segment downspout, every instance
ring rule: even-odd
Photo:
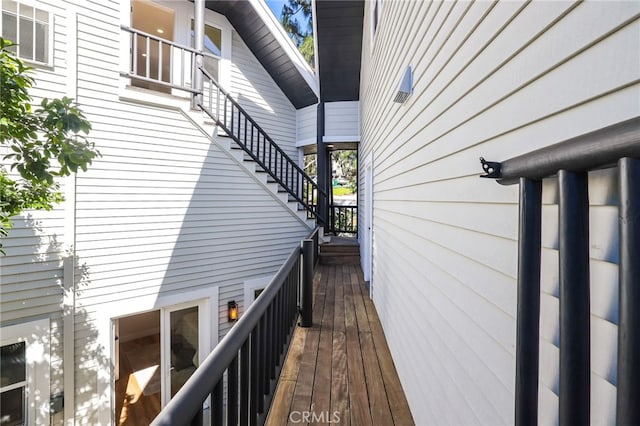
[[[318,224],[325,227],[325,231],[328,224],[328,203],[326,198],[328,193],[327,184],[327,152],[326,147],[323,141],[325,125],[324,126],[325,116],[325,107],[324,102],[320,100],[317,109],[317,168],[318,197],[318,210],[319,214],[318,219]]]
[[[197,105],[202,103],[203,81],[203,76],[199,69],[203,66],[203,58],[202,53],[204,49],[204,32],[205,26],[204,22],[205,4],[204,0],[194,0],[194,48],[199,54],[195,55],[192,80],[194,89],[197,91],[192,98],[192,109],[197,109]]]

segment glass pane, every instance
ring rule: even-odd
[[[49,14],[46,12],[42,10],[38,9],[35,10],[36,16],[36,20],[43,23],[48,23],[49,18]]]
[[[36,43],[35,60],[40,62],[47,63],[48,61],[48,25],[37,22],[36,25]]]
[[[195,370],[198,364],[199,341],[198,306],[169,313],[170,315],[170,337],[171,359],[171,397],[173,397]]]
[[[26,59],[33,59],[33,20],[25,18],[21,16],[20,19],[19,34],[18,41],[19,57]]]
[[[24,387],[22,387],[0,393],[0,407],[2,407],[0,415],[0,425],[5,426],[16,426],[25,424],[25,396]]]
[[[34,14],[34,8],[30,6],[27,6],[23,4],[20,4],[19,13],[21,17],[33,18]]]
[[[3,387],[22,382],[26,380],[26,369],[25,346],[25,342],[20,342],[0,347],[0,387]]]
[[[217,56],[221,56],[221,50],[222,46],[221,41],[222,35],[222,31],[218,28],[205,24],[204,46],[204,50]],[[192,47],[194,44],[194,22],[195,21],[191,20],[191,35]]]
[[[17,42],[17,16],[3,11],[2,16],[2,34],[3,38],[7,39],[15,43]]]
[[[17,13],[17,4],[15,1],[11,0],[2,0],[2,10],[4,11],[8,11],[13,13]]]
[[[217,81],[219,80],[219,60],[215,58],[208,57],[204,57],[204,67],[209,74]]]

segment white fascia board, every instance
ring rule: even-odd
[[[304,58],[266,4],[265,0],[250,0],[251,4],[270,31],[274,36],[296,68],[319,99],[319,86],[317,76],[309,66]],[[315,36],[314,41],[315,44]]]
[[[313,145],[317,143],[317,140],[314,138],[309,138],[307,139],[296,141],[296,147],[302,147],[310,145]]]
[[[349,135],[347,136],[323,136],[323,142],[326,143],[352,142],[360,142],[361,138],[360,139],[360,135]]]

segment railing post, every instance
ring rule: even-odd
[[[620,249],[619,308],[618,347],[617,425],[637,425],[640,421],[640,311],[638,304],[640,297],[640,264],[638,260],[640,256],[640,159],[622,158],[619,162],[620,205],[619,207]]]
[[[313,322],[312,313],[313,283],[314,255],[313,251],[314,245],[314,241],[311,239],[305,239],[302,243],[303,270],[301,288],[301,319],[299,325],[302,327],[311,327]]]
[[[194,0],[194,48],[198,53],[195,54],[195,63],[192,70],[192,81],[193,87],[196,91],[192,98],[192,108],[195,109],[198,104],[202,104],[203,81],[203,77],[200,69],[203,65],[203,58],[202,53],[204,49],[204,18],[205,4],[204,0]]]

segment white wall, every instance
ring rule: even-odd
[[[50,342],[50,369],[47,373],[51,396],[63,390],[62,340],[63,306],[63,260],[72,242],[65,216],[65,204],[59,204],[50,211],[28,210],[12,219],[13,225],[7,238],[2,239],[6,255],[0,255],[0,326],[28,323],[35,319],[47,318],[49,322],[48,335],[42,337]],[[67,80],[66,75],[72,67],[68,63],[69,45],[74,43],[68,37],[68,28],[73,25],[73,15],[67,11],[65,5],[55,0],[37,1],[36,8],[51,12],[54,23],[52,67],[42,67],[27,63],[35,68],[33,75],[36,83],[30,93],[33,98],[33,104],[37,106],[43,97],[52,97],[74,96],[74,86]],[[6,147],[0,147],[0,161],[8,170],[10,162],[1,160],[8,152]],[[70,189],[68,179],[61,182],[61,190],[65,195]],[[59,424],[62,415],[56,415],[53,419],[53,424]]]
[[[0,287],[2,304],[1,325],[19,322],[37,315],[51,317],[51,394],[62,391],[62,308],[64,301],[75,300],[75,338],[68,349],[75,347],[75,389],[64,389],[66,395],[75,395],[75,419],[78,424],[103,424],[109,415],[110,395],[107,391],[112,365],[110,331],[103,318],[111,306],[135,306],[138,301],[179,300],[186,294],[205,294],[214,287],[219,301],[212,314],[219,316],[219,336],[225,335],[229,328],[226,318],[227,301],[233,299],[243,305],[244,281],[275,273],[290,252],[309,231],[299,218],[224,151],[201,132],[178,110],[123,100],[120,89],[120,1],[52,2],[55,12],[55,61],[53,69],[37,73],[36,96],[61,96],[73,93],[93,127],[90,137],[102,154],[87,172],[78,175],[66,204],[49,212],[30,212],[34,224],[18,219],[9,239],[2,239],[9,255],[0,259],[2,270]],[[296,111],[236,35],[233,48],[232,91],[272,137],[297,158],[295,143]],[[63,277],[62,258],[75,241],[76,273]],[[63,280],[76,285],[73,295],[63,293]],[[74,26],[67,39],[67,21],[73,18]]]
[[[238,102],[280,147],[295,161],[298,157],[296,145],[296,109],[256,58],[251,52],[239,35],[234,30],[232,42],[232,61],[231,94]]]
[[[360,120],[359,101],[341,101],[337,102],[329,102],[325,103],[325,131],[323,139],[324,142],[358,142],[360,139]]]
[[[297,110],[296,113],[296,120],[297,124],[296,129],[296,145],[299,147],[309,145],[316,144],[317,140],[317,103]]]
[[[638,45],[640,4],[628,2],[384,2],[376,38],[371,36],[371,2],[365,2],[361,84],[361,158],[374,155],[373,279],[374,299],[404,388],[417,424],[505,424],[513,421],[517,229],[518,223],[517,188],[477,178],[481,171],[478,157],[499,161],[640,115],[640,55]],[[615,295],[617,259],[603,254],[614,240],[615,218],[614,200],[592,195],[592,223],[592,421],[598,424],[610,424],[615,406]],[[547,190],[544,212],[543,289],[542,303],[540,423],[557,423],[557,291],[553,226],[554,206]],[[402,105],[391,102],[407,64],[414,68],[414,94]],[[594,193],[606,194],[613,181],[592,176]],[[401,305],[404,316],[393,315]]]

